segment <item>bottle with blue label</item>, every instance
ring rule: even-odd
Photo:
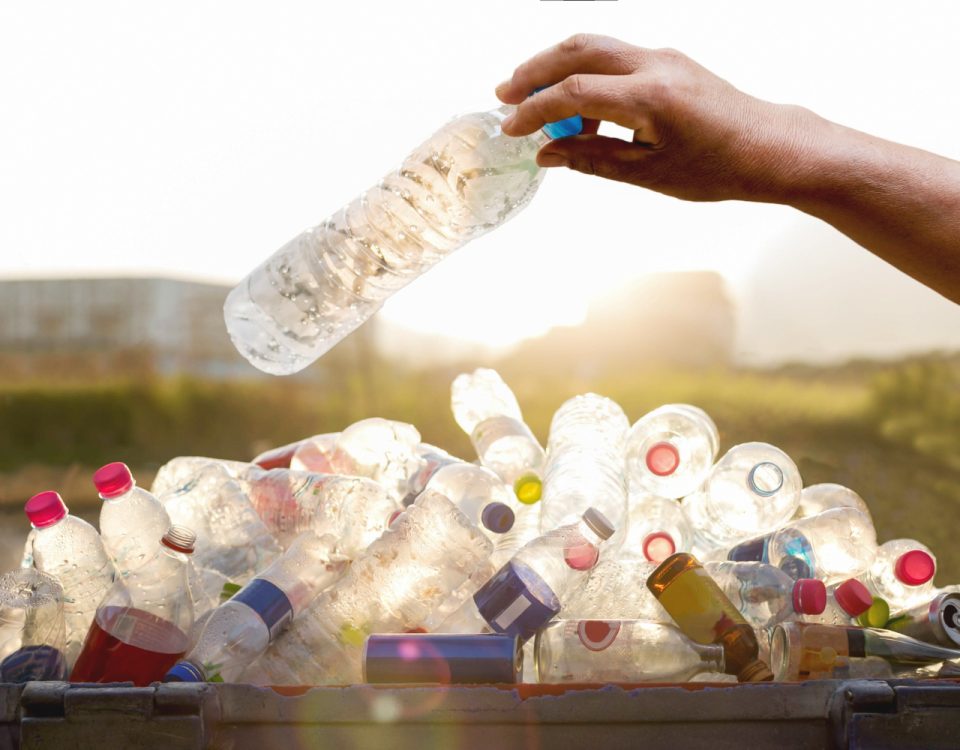
[[[518,636],[523,643],[561,611],[562,601],[579,584],[583,583],[599,559],[600,546],[613,535],[615,529],[601,512],[589,507],[579,522],[554,529],[527,544],[485,584],[438,628],[438,632],[459,633],[500,633]]]
[[[336,581],[346,567],[346,559],[336,554],[336,538],[330,535],[319,537],[310,530],[297,537],[288,550],[270,566],[216,609],[207,621],[193,649],[166,673],[164,682],[234,681],[253,660],[258,657],[295,616],[315,598],[318,593]]]

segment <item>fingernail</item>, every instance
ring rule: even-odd
[[[495,92],[498,97],[502,96],[507,90],[509,88],[511,81],[509,80],[505,80],[496,86]]]
[[[551,152],[549,153],[541,153],[537,161],[540,167],[569,167],[570,163],[568,159],[560,154]]]
[[[516,113],[514,112],[505,117],[501,124],[501,129],[504,130],[508,129],[514,122],[516,118]]]

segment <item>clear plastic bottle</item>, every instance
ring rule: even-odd
[[[550,623],[536,634],[534,645],[536,679],[540,683],[683,682],[700,673],[724,671],[723,646],[694,643],[673,625],[639,620],[585,620],[561,619]]]
[[[366,477],[380,483],[399,503],[407,495],[411,482],[425,463],[419,453],[420,435],[413,425],[375,417],[361,420],[348,426],[340,435],[330,456],[330,462],[337,474]]]
[[[352,562],[349,570],[338,582],[318,596],[242,677],[261,684],[352,684],[362,680],[362,646],[369,633],[410,632],[421,628],[432,610],[488,561],[493,546],[489,540],[447,497],[427,489],[401,514],[386,531]]]
[[[175,490],[158,495],[173,523],[192,529],[197,537],[197,550],[193,557],[192,564],[217,570],[236,583],[244,584],[282,552],[282,548],[261,519],[232,471],[245,471],[248,465],[227,466],[221,462],[192,459],[189,476],[173,483]],[[186,470],[188,464],[183,464],[173,471]],[[172,476],[161,477],[165,481]]]
[[[80,652],[83,641],[94,618],[98,605],[114,582],[115,572],[113,563],[94,527],[81,519],[69,514],[67,507],[58,492],[47,491],[37,494],[26,502],[25,511],[34,529],[30,556],[37,569],[57,579],[63,589],[64,613],[66,633],[65,652],[68,666],[72,666]]]
[[[381,484],[364,477],[313,473],[280,468],[268,470],[250,466],[237,476],[237,481],[268,530],[285,548],[301,532],[311,530],[318,535],[331,534],[338,539],[339,551],[348,557],[353,557],[375,540],[387,527],[394,512],[399,509],[399,504]]]
[[[765,662],[759,658],[760,645],[755,632],[719,586],[694,557],[687,553],[677,553],[660,564],[647,581],[647,586],[686,636],[699,644],[718,644],[723,647],[725,668],[728,673],[736,675],[739,682],[770,681],[773,676]]]
[[[797,618],[804,615],[818,615],[824,612],[827,602],[826,586],[818,579],[803,579],[795,580],[779,568],[760,562],[723,562],[703,562],[703,567],[717,583],[737,609],[755,629],[767,629],[784,620]]]
[[[232,585],[228,578],[218,571],[195,565],[191,559],[188,568],[188,580],[195,613],[195,623],[208,612],[219,606],[224,588]]]
[[[541,535],[541,503],[526,504],[521,502],[514,506],[514,522],[511,529],[498,537],[495,541],[495,549],[492,560],[497,570],[507,562],[522,548]]]
[[[117,572],[122,576],[144,563],[155,551],[157,542],[171,525],[169,516],[158,499],[152,494],[137,486],[129,469],[124,463],[117,462],[104,465],[93,474],[93,482],[103,502],[99,519],[100,534],[106,549],[114,561]]]
[[[466,463],[453,463],[439,469],[430,479],[426,487],[434,490],[450,499],[469,519],[489,536],[495,544],[498,537],[512,529],[515,519],[514,506],[519,505],[510,489],[497,474],[487,468]]]
[[[588,508],[578,522],[557,528],[528,543],[466,602],[437,628],[436,632],[463,633],[497,632],[518,636],[523,643],[561,610],[562,603],[588,576],[590,571],[598,562],[601,545],[614,534],[614,527],[596,508]]]
[[[47,680],[64,681],[68,672],[65,654],[65,629],[62,588],[54,578],[35,569],[19,569],[0,575],[0,683],[22,683]]]
[[[617,558],[601,560],[591,571],[585,582],[573,589],[563,603],[561,614],[564,619],[639,620],[672,623],[672,619],[648,588],[643,585],[658,565],[646,560],[626,560]]]
[[[623,543],[617,553],[620,559],[631,560],[636,559],[658,563],[678,551],[689,551],[694,535],[680,504],[675,500],[661,497],[631,486],[628,496],[629,516]]]
[[[822,483],[806,487],[801,491],[800,502],[794,518],[807,518],[837,507],[852,507],[870,517],[870,512],[864,500],[854,491],[842,485],[830,483]]]
[[[742,542],[728,552],[727,558],[736,561],[756,560],[769,563],[783,569],[794,578],[817,577],[827,585],[860,575],[872,564],[877,552],[875,531],[871,519],[852,507],[838,507],[807,518],[796,520],[771,534]]]
[[[880,545],[871,566],[861,579],[871,592],[883,598],[888,603],[891,614],[896,614],[931,599],[935,592],[933,581],[936,570],[936,559],[930,549],[918,541],[910,539],[895,539]]]
[[[336,553],[336,539],[328,534],[320,538],[310,530],[297,537],[286,552],[227,601],[219,606],[207,620],[197,642],[187,655],[167,672],[164,681],[198,682],[203,681],[235,681],[248,665],[265,651],[270,642],[323,590],[335,582],[347,567],[347,561]]]
[[[741,540],[772,531],[790,519],[794,514],[799,503],[802,481],[797,467],[787,454],[774,446],[764,443],[754,442],[733,446],[713,467],[702,489],[684,498],[682,508],[696,536],[694,550],[703,551],[718,547],[727,547]]]
[[[521,502],[532,503],[540,499],[545,452],[530,429],[525,423],[516,396],[495,370],[480,368],[471,373],[462,373],[454,379],[451,389],[451,405],[456,422],[468,434],[482,464],[492,470],[513,488]]]
[[[212,463],[218,466],[230,477],[235,478],[254,465],[249,463],[208,457],[190,456],[180,456],[170,460],[159,469],[151,486],[151,492],[162,501],[164,496],[171,493],[187,490],[196,483],[197,476]]]
[[[301,441],[297,444],[291,456],[288,467],[270,467],[274,468],[289,468],[294,470],[328,474],[336,473],[333,468],[332,456],[336,443],[340,436],[339,432],[316,435]]]
[[[590,507],[596,508],[616,529],[626,526],[627,503],[624,449],[629,423],[622,409],[613,400],[591,393],[572,397],[562,405],[554,415],[551,423],[541,511],[541,531],[545,532],[562,525],[574,522]]]
[[[856,625],[856,618],[865,612],[871,607],[873,600],[868,589],[860,582],[855,579],[850,579],[831,586],[826,589],[827,596],[825,608],[821,614],[808,614],[801,618],[803,622],[808,622],[840,626],[851,626]]]
[[[631,488],[641,488],[660,497],[673,499],[687,496],[699,488],[707,477],[716,458],[719,447],[719,434],[716,426],[707,413],[697,407],[685,404],[666,404],[644,415],[632,427],[627,438],[626,451],[627,470]]]
[[[403,507],[408,507],[425,488],[429,481],[437,471],[446,466],[453,464],[465,464],[466,462],[431,444],[422,442],[418,447],[417,452],[421,459],[420,469],[410,478],[407,494],[402,501]]]
[[[224,308],[226,326],[237,349],[256,367],[279,376],[296,372],[314,361],[369,318],[393,294],[458,247],[507,221],[529,202],[544,177],[534,158],[547,137],[540,133],[516,139],[502,134],[499,124],[514,108],[503,107],[489,112],[471,114],[452,120],[406,158],[400,168],[320,225],[297,236],[255,269],[228,295]]]
[[[151,558],[124,578],[118,579],[99,605],[70,678],[72,682],[114,682],[131,681],[139,687],[161,679],[166,672],[184,653],[188,644],[188,634],[195,618],[188,582],[188,557],[192,552],[196,537],[190,529],[174,525],[165,533]]]

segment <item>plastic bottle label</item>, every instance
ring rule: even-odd
[[[526,565],[512,561],[506,565],[474,595],[474,601],[479,612],[495,632],[517,636],[524,641],[532,637],[537,631],[560,611],[559,601],[554,593],[542,578]]]
[[[252,609],[261,619],[267,627],[272,641],[293,617],[292,605],[284,592],[272,583],[264,579],[256,578],[251,581],[240,591],[233,596],[231,601],[241,602]]]

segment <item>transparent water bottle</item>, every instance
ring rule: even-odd
[[[814,484],[802,489],[800,501],[795,517],[799,519],[814,516],[831,509],[839,507],[852,507],[870,517],[870,512],[864,500],[854,491],[842,485],[830,483]]]
[[[658,563],[678,551],[689,551],[694,537],[694,533],[679,503],[675,500],[657,496],[642,489],[631,487],[628,495],[629,513],[626,531],[623,542],[616,555],[622,560],[643,560]]]
[[[704,562],[703,566],[746,620],[756,629],[767,629],[784,620],[797,618],[804,615],[818,615],[824,612],[827,602],[827,591],[823,583],[816,579],[794,579],[780,569],[768,564],[757,562]]]
[[[233,586],[229,579],[218,571],[193,564],[193,559],[188,566],[188,581],[195,614],[195,630],[197,621],[207,613],[219,606],[224,589]]]
[[[856,624],[856,619],[871,607],[873,600],[869,590],[859,581],[855,579],[850,579],[834,585],[827,588],[827,598],[825,608],[821,614],[808,614],[803,617],[802,621],[839,626],[851,626]]]
[[[194,613],[188,582],[188,557],[192,553],[195,537],[190,529],[174,525],[165,533],[151,558],[124,578],[118,579],[99,605],[70,678],[72,682],[116,682],[131,681],[139,687],[161,679],[166,672],[184,653],[188,644],[188,633],[193,623]]]
[[[626,453],[628,475],[631,487],[642,488],[658,496],[672,499],[684,497],[692,493],[702,485],[715,461],[719,446],[719,433],[712,419],[700,408],[685,404],[667,404],[647,413],[634,424],[627,438]]]
[[[406,158],[400,168],[320,225],[297,236],[259,266],[228,295],[224,308],[225,324],[236,347],[252,364],[269,373],[284,375],[298,371],[318,358],[377,311],[386,299],[458,247],[509,220],[529,202],[544,177],[534,158],[547,137],[540,133],[518,139],[501,134],[500,124],[513,108],[503,107],[489,112],[469,114],[451,121]]]
[[[627,500],[624,458],[625,441],[629,423],[622,409],[613,400],[591,393],[576,396],[566,401],[554,415],[551,423],[541,511],[541,530],[545,532],[562,525],[574,522],[590,507],[596,508],[616,529],[625,526],[627,514]]]
[[[434,474],[442,468],[454,464],[465,464],[466,462],[429,443],[420,443],[417,449],[421,462],[419,470],[409,480],[407,495],[402,499],[402,505],[406,507],[413,503],[417,496],[423,491]]]
[[[861,574],[870,567],[877,553],[875,530],[869,517],[849,506],[829,510],[815,516],[797,520],[771,534],[742,542],[728,552],[727,558],[736,561],[758,560],[777,566],[795,578],[817,577],[829,585]]]
[[[64,651],[66,634],[63,607],[63,592],[59,583],[52,577],[35,569],[20,569],[0,575],[0,683],[22,683],[47,680],[61,681],[66,679],[68,672]]]
[[[891,613],[896,614],[931,599],[935,593],[933,581],[936,570],[936,560],[930,549],[918,541],[910,539],[896,539],[884,543],[877,548],[875,559],[867,572],[861,579],[871,592],[883,598],[889,606]]]
[[[497,474],[481,466],[465,463],[453,463],[439,469],[430,479],[426,487],[435,490],[449,499],[477,526],[487,534],[494,544],[499,536],[509,531],[513,526],[515,518],[514,507],[518,504],[510,489]]]
[[[521,502],[532,503],[540,499],[543,465],[546,457],[543,449],[530,429],[524,422],[518,402],[512,391],[495,370],[480,368],[471,373],[462,373],[454,379],[451,389],[451,403],[454,417],[460,427],[468,434],[482,464],[495,472],[513,488]]]
[[[514,522],[511,529],[498,537],[495,541],[495,549],[491,558],[497,570],[512,558],[521,548],[541,535],[541,504],[537,502],[532,504],[527,504],[520,502],[513,507],[514,513]],[[528,663],[524,662],[525,668],[530,667]]]
[[[331,534],[338,539],[339,552],[351,558],[364,549],[386,529],[393,514],[400,506],[382,485],[365,477],[322,474],[284,469],[263,470],[256,466],[244,470],[236,480],[267,529],[285,548],[301,532],[311,530],[318,535]]]
[[[67,507],[58,493],[49,491],[37,494],[27,501],[24,510],[34,529],[30,555],[35,568],[54,577],[63,589],[64,614],[66,631],[65,652],[68,666],[72,666],[80,652],[83,641],[94,618],[98,605],[113,583],[115,575],[114,565],[98,533],[90,524],[68,513]]]
[[[293,457],[300,446],[310,438],[298,440],[288,444],[272,448],[262,452],[252,459],[250,462],[264,469],[281,468],[290,468]]]
[[[159,469],[151,486],[151,493],[162,500],[165,495],[176,492],[187,491],[192,486],[196,484],[197,476],[211,464],[219,466],[228,477],[234,478],[240,475],[253,465],[249,463],[208,457],[190,456],[180,456],[170,460]]]
[[[561,619],[550,623],[536,634],[534,645],[536,680],[541,683],[671,682],[683,682],[700,673],[724,671],[724,655],[722,646],[695,643],[673,625],[639,620],[585,620]]]
[[[347,573],[314,601],[244,674],[242,679],[264,684],[352,684],[362,680],[362,648],[366,636],[372,633],[411,632],[420,629],[432,610],[489,560],[493,544],[451,501],[433,490],[426,490],[396,519],[386,531],[352,562]]]
[[[644,583],[658,565],[646,560],[626,560],[617,558],[601,560],[590,572],[585,582],[573,589],[563,603],[561,613],[564,619],[637,620],[671,623],[673,620]]]
[[[682,506],[685,514],[696,535],[694,550],[706,550],[717,547],[727,547],[741,540],[770,531],[780,526],[793,516],[799,503],[802,481],[796,465],[782,450],[765,443],[754,442],[734,446],[714,465],[701,490],[683,499]]]
[[[399,502],[406,497],[412,479],[422,467],[423,461],[419,453],[420,434],[412,424],[378,418],[368,418],[350,425],[339,435],[329,461],[337,474],[367,477],[379,483]]]
[[[169,516],[158,499],[151,493],[137,486],[129,469],[124,463],[117,462],[104,465],[94,473],[93,482],[103,502],[99,519],[100,534],[106,549],[113,559],[118,573],[123,576],[145,562],[155,551],[157,542],[171,525]]]
[[[557,528],[527,544],[468,600],[437,628],[437,632],[460,633],[476,633],[493,632],[518,636],[523,643],[559,612],[563,602],[587,577],[598,561],[601,545],[613,535],[614,527],[596,508],[588,508],[578,522]]]
[[[331,474],[336,473],[333,468],[332,455],[341,433],[337,432],[316,435],[299,442],[291,455],[288,467],[270,467],[274,468],[290,468],[294,470]]]
[[[235,681],[248,665],[265,651],[270,642],[323,590],[336,581],[347,567],[347,561],[336,552],[336,539],[331,535],[319,536],[308,530],[297,537],[286,552],[228,600],[219,606],[207,620],[195,644],[186,657],[171,668],[164,677],[164,682]]]

